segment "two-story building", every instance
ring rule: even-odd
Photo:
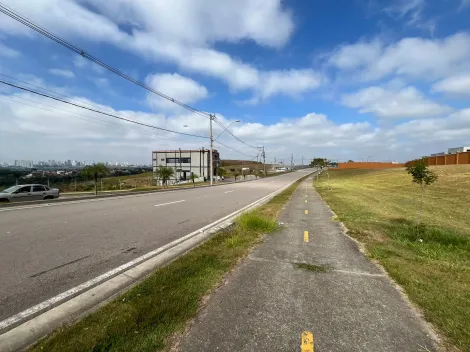
[[[210,178],[210,151],[206,149],[194,150],[170,150],[152,151],[152,165],[154,174],[159,167],[170,167],[174,169],[174,176],[169,180],[175,182],[189,180],[192,173],[207,180]],[[213,150],[213,175],[216,176],[219,165],[219,154],[217,150]]]

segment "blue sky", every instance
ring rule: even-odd
[[[106,62],[162,92],[202,110],[213,112],[225,126],[239,119],[230,130],[250,145],[266,145],[269,159],[286,157],[294,153],[296,160],[322,155],[337,160],[406,160],[457,146],[470,144],[470,0],[425,0],[281,1],[277,0],[197,1],[184,0],[149,2],[145,1],[43,0],[33,2],[4,0],[5,4],[35,22]],[[1,94],[0,160],[27,159],[62,159],[149,162],[151,149],[207,148],[207,140],[178,137],[138,127],[2,86]],[[44,88],[142,122],[189,133],[208,135],[208,120],[183,110],[99,67],[8,18],[2,14],[0,24],[0,73]],[[237,151],[218,145],[223,158],[256,158],[257,151],[224,134],[219,140]]]

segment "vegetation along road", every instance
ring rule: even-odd
[[[317,189],[323,198],[349,230],[349,235],[364,243],[369,256],[382,264],[393,278],[402,286],[412,301],[422,308],[426,319],[433,324],[447,337],[449,342],[457,346],[463,351],[470,351],[470,219],[468,215],[470,195],[470,165],[430,167],[439,177],[435,183],[426,188],[420,229],[416,225],[421,191],[404,169],[368,170],[329,170],[329,178],[325,172],[316,184]]]

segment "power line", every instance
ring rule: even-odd
[[[255,158],[257,157],[255,155],[253,158],[253,156],[237,150],[224,144],[219,141],[214,141],[214,143],[217,143],[229,149],[231,149],[231,150],[244,155],[250,157],[254,159]]]
[[[94,112],[115,118],[121,120],[143,126],[176,134],[207,139],[209,137],[185,133],[176,131],[156,126],[143,123],[133,120],[121,117],[111,114],[94,109],[61,99],[23,87],[13,84],[13,83],[0,80],[0,83],[14,87],[35,94],[55,100],[81,108]]]
[[[104,106],[100,106],[96,104],[71,97],[66,95],[44,87],[25,81],[19,79],[5,74],[0,72],[0,76],[4,76],[5,77],[22,83],[54,94],[58,96],[61,96],[67,98],[69,102],[70,101],[78,102],[82,104],[95,107],[99,109],[107,111],[114,112],[113,110]]]
[[[147,133],[143,131],[135,129],[129,129],[124,126],[94,117],[69,111],[70,110],[63,109],[29,99],[23,98],[25,97],[15,96],[15,98],[32,102],[38,104],[50,107],[53,109],[63,111],[65,112],[65,114],[73,118],[107,127],[112,127],[139,133],[147,135],[151,137],[157,137],[155,134]],[[0,95],[0,98],[6,100],[14,102],[18,104],[29,106],[46,111],[54,113],[57,113],[57,111],[52,110],[39,106],[12,99],[12,98]],[[174,140],[174,138],[167,137],[163,137],[158,136],[159,140]],[[0,91],[0,93],[7,94],[6,92]],[[77,117],[77,116],[81,116],[85,118]],[[58,113],[63,115],[64,113]],[[71,116],[75,114],[76,116]]]
[[[2,73],[0,73],[0,76],[8,77],[9,78],[49,92],[67,98],[68,101],[75,102],[79,102],[86,106],[86,105],[95,107],[102,110],[109,111],[112,113],[115,113],[115,111],[109,108],[74,98],[47,88],[24,81],[10,76]],[[38,102],[33,100],[27,99],[23,97],[15,96],[17,98],[29,101],[46,106],[50,107],[54,109],[64,111],[68,113],[82,116],[87,118],[94,119],[113,125],[119,128],[126,129],[130,131],[133,131],[151,136],[156,136],[150,133],[146,133],[140,130],[136,129],[130,129],[108,121],[98,119],[98,118],[69,111],[69,110],[59,108],[54,106],[48,105],[42,102]],[[28,105],[48,111],[53,112],[53,111],[32,105]],[[118,114],[122,117],[122,112]],[[0,92],[0,93],[9,94],[4,92]],[[172,138],[164,138],[170,140]],[[21,102],[14,102],[21,104]],[[15,100],[9,99],[7,99],[13,101]]]
[[[228,133],[234,138],[245,145],[252,148],[256,149],[257,147],[251,145],[245,142],[238,137],[234,135],[231,131],[227,129],[225,125],[222,124],[219,120],[215,119],[214,121],[222,128],[226,130],[227,134]]]
[[[210,114],[199,110],[190,106],[154,89],[143,83],[107,64],[80,48],[72,44],[50,32],[2,3],[0,3],[0,12],[14,19],[28,27],[52,40],[59,44],[104,68],[137,85],[165,99],[170,101],[179,106],[207,118],[210,118]],[[227,131],[231,136],[240,142],[249,147],[256,149],[257,147],[251,145],[242,140],[238,137],[234,135],[231,131]],[[223,128],[226,128],[221,122],[216,119],[213,120]]]
[[[137,85],[183,108],[205,117],[209,118],[209,114],[192,107],[169,96],[154,89],[142,82],[133,78],[130,76],[120,71],[88,53],[84,50],[68,42],[52,33],[16,12],[2,3],[0,3],[0,12],[14,19],[37,32],[45,36],[59,44],[104,68]]]

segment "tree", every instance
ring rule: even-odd
[[[348,163],[353,163],[355,161],[351,160],[348,160]]]
[[[191,173],[190,178],[191,179],[193,183],[193,187],[195,187],[195,178],[196,180],[199,176],[197,174],[193,173]]]
[[[425,187],[430,185],[438,179],[438,175],[428,169],[427,162],[427,158],[423,157],[422,159],[416,160],[408,165],[406,168],[407,173],[411,175],[413,179],[413,183],[418,184],[421,188],[421,199],[417,223],[419,227],[420,224],[421,216],[423,205],[424,199]]]
[[[174,175],[174,169],[170,167],[162,166],[160,166],[156,171],[155,173],[157,178],[162,181],[162,184],[164,189],[167,184],[169,179]]]
[[[235,169],[233,172],[234,178],[235,176],[235,182],[237,178],[240,174],[240,170],[239,169]]]
[[[249,170],[245,170],[243,168],[241,172],[242,174],[244,182],[246,179],[247,171]]]
[[[95,195],[96,196],[98,192],[97,187],[98,179],[102,178],[110,173],[109,172],[109,171],[104,164],[100,163],[99,164],[91,165],[86,167],[81,171],[81,175],[88,179],[90,178],[93,179],[94,183],[94,187]]]
[[[220,178],[224,177],[224,179],[227,175],[227,170],[221,167],[219,169],[218,167],[217,174]]]
[[[311,161],[310,166],[313,167],[324,167],[326,164],[326,159],[322,158],[315,158]]]

